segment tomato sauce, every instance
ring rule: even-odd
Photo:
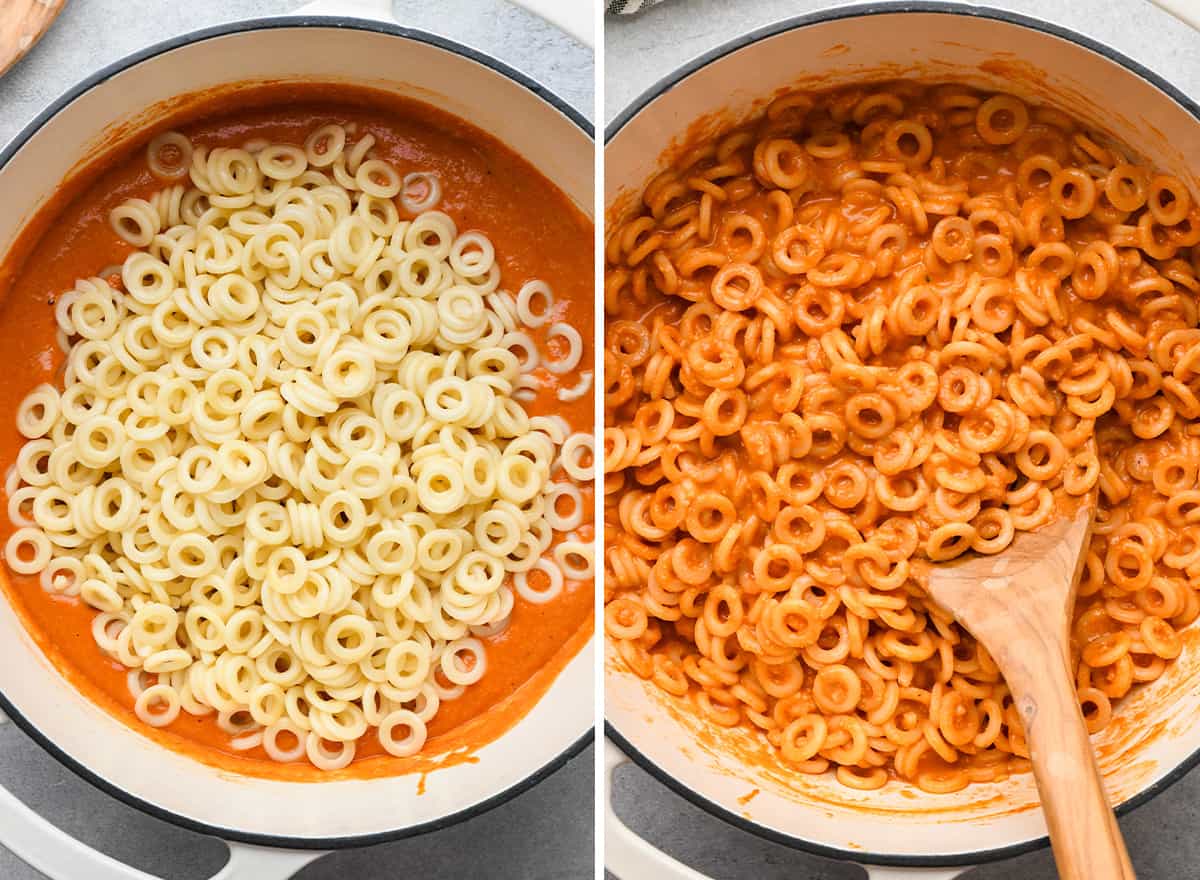
[[[514,291],[532,277],[547,281],[555,295],[553,320],[569,323],[581,333],[584,351],[578,369],[559,376],[538,368],[543,390],[525,407],[531,415],[557,413],[567,419],[573,431],[593,431],[592,395],[567,402],[557,400],[557,388],[574,386],[593,365],[593,223],[567,197],[518,154],[468,122],[426,104],[372,90],[344,86],[279,84],[239,90],[235,95],[212,95],[164,117],[153,129],[116,146],[74,176],[32,221],[0,267],[0,348],[7,356],[0,394],[0,472],[11,466],[24,440],[15,428],[15,413],[22,398],[39,383],[52,381],[63,356],[55,341],[54,300],[77,282],[122,261],[133,249],[110,230],[108,212],[128,198],[145,198],[165,185],[149,174],[144,145],[162,130],[179,129],[199,146],[238,146],[257,137],[301,146],[309,133],[327,122],[357,126],[356,138],[369,133],[377,139],[373,152],[403,175],[421,170],[439,175],[444,193],[438,208],[453,217],[460,230],[479,229],[493,241],[505,288]],[[113,715],[166,746],[227,770],[276,778],[320,780],[420,772],[461,761],[517,723],[592,635],[593,583],[568,581],[562,594],[547,604],[533,605],[517,597],[510,625],[503,633],[487,639],[487,673],[456,700],[444,702],[428,726],[429,738],[422,754],[401,760],[385,753],[371,730],[358,742],[355,760],[344,771],[323,772],[305,763],[281,764],[271,761],[260,747],[242,753],[229,747],[230,735],[217,726],[215,713],[204,716],[186,714],[159,730],[136,719],[125,667],[106,656],[93,641],[90,624],[96,612],[79,599],[49,594],[34,577],[14,575],[0,567],[0,585],[42,650],[72,684]],[[583,487],[585,523],[577,532],[585,542],[594,537],[592,486]],[[6,515],[0,516],[0,540],[6,540],[14,528]],[[547,325],[530,332],[545,351]]]

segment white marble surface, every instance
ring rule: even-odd
[[[530,791],[489,813],[442,831],[391,844],[341,852],[323,858],[297,874],[298,880],[393,880],[398,877],[447,878],[465,877],[552,880],[593,877],[593,751],[589,749]],[[58,95],[89,74],[131,52],[185,32],[227,21],[287,13],[301,5],[297,0],[70,0],[68,5],[41,43],[0,81],[0,143],[6,142]],[[0,781],[29,805],[82,840],[123,861],[167,880],[202,880],[215,874],[227,858],[223,844],[149,817],[110,798],[73,775],[11,725],[0,727]],[[487,51],[546,85],[589,118],[593,115],[592,52],[536,18],[502,0],[398,0],[394,10],[399,21]],[[0,879],[41,880],[42,876],[0,847]]]
[[[605,121],[611,120],[625,106],[677,66],[741,34],[789,17],[840,4],[821,0],[668,0],[637,15],[605,18]],[[713,817],[666,789],[638,768],[626,767],[620,771],[616,788],[618,812],[655,844],[711,877],[774,880],[849,880],[864,876],[861,868],[811,856],[752,836]],[[1047,19],[1109,44],[1167,78],[1190,95],[1200,100],[1200,35],[1143,0],[996,0],[987,4]],[[1200,842],[1193,833],[1200,818],[1200,769],[1120,822],[1141,880],[1169,880],[1200,877]],[[1056,876],[1048,849],[973,870],[964,875],[964,880],[1049,880]]]

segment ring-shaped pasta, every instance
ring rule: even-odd
[[[99,611],[92,635],[107,655],[135,669],[131,692],[146,723],[212,712],[236,751],[261,747],[273,759],[337,769],[354,759],[354,743],[373,723],[398,753],[415,753],[425,742],[425,722],[487,669],[483,638],[501,632],[513,614],[514,590],[503,583],[510,571],[525,601],[545,601],[595,572],[584,493],[562,477],[591,484],[595,442],[560,416],[530,416],[518,402],[538,390],[539,341],[519,327],[549,324],[556,310],[548,285],[531,279],[516,298],[501,291],[495,247],[480,231],[460,234],[450,215],[428,210],[441,196],[436,177],[421,188],[369,154],[375,139],[331,124],[313,132],[302,147],[256,139],[240,148],[188,146],[190,183],[124,203],[108,217],[115,232],[139,251],[59,298],[54,313],[66,357],[61,394],[49,385],[34,389],[16,413],[25,439],[6,489],[16,530],[5,552],[13,572],[37,574],[45,590],[78,598]],[[566,341],[566,357],[547,357],[549,371],[571,372],[584,356],[583,339],[572,328],[553,323],[548,336]],[[591,372],[566,392],[565,401],[587,393]],[[429,200],[413,220],[399,220],[414,199]]]
[[[528,571],[516,571],[513,576],[513,584],[517,594],[524,600],[534,604],[545,604],[553,600],[562,593],[564,586],[563,572],[551,561],[544,559],[537,559]],[[539,588],[530,582],[529,576],[532,571],[540,571],[546,576],[546,586]]]

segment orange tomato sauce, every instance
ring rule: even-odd
[[[743,126],[675,146],[634,202],[627,195],[609,212],[605,288],[606,629],[623,664],[713,727],[760,735],[765,763],[812,776],[832,770],[848,788],[875,790],[896,776],[941,794],[1028,769],[1025,724],[992,656],[925,593],[925,569],[966,552],[1000,553],[1018,532],[1041,528],[1095,490],[1100,498],[1073,617],[1070,670],[1089,731],[1103,730],[1130,690],[1161,675],[1183,650],[1182,631],[1200,617],[1200,539],[1191,510],[1200,502],[1200,398],[1186,353],[1200,352],[1196,297],[1200,289],[1200,203],[1181,181],[1137,161],[1132,152],[1056,109],[953,85],[896,82],[828,91],[781,93],[759,118]]]
[[[464,230],[480,229],[493,241],[505,288],[513,290],[535,276],[549,283],[555,296],[553,319],[578,328],[585,346],[579,369],[558,376],[538,367],[542,388],[526,408],[530,414],[562,414],[575,432],[594,429],[591,395],[562,403],[556,389],[575,385],[593,362],[593,227],[590,219],[521,156],[468,122],[426,104],[372,90],[343,86],[276,84],[240,91],[235,96],[210,95],[172,114],[135,140],[118,144],[73,176],[29,224],[0,267],[0,347],[7,355],[0,386],[0,470],[11,466],[23,442],[13,420],[20,400],[39,383],[52,382],[64,357],[56,343],[53,302],[77,282],[122,261],[133,249],[110,229],[108,212],[128,198],[147,197],[164,186],[147,169],[145,145],[158,132],[176,128],[204,147],[237,146],[257,137],[301,146],[309,132],[326,123],[353,124],[376,138],[375,154],[403,175],[414,171],[436,172],[443,185],[442,209]],[[313,780],[420,772],[470,759],[469,752],[503,734],[532,707],[592,635],[593,583],[568,580],[560,597],[537,606],[516,596],[510,625],[503,633],[486,639],[488,672],[458,699],[444,702],[428,726],[429,738],[421,755],[398,759],[385,753],[371,728],[358,743],[355,760],[343,771],[323,772],[306,763],[278,764],[260,748],[235,752],[215,716],[183,714],[159,730],[137,720],[126,681],[128,669],[105,655],[92,639],[91,622],[96,612],[78,599],[44,592],[35,576],[19,576],[2,569],[0,583],[40,648],[75,687],[116,717],[170,748],[219,767],[258,776]],[[592,540],[592,487],[583,485],[585,523],[577,530],[582,540]],[[530,332],[544,351],[550,322]],[[6,516],[0,517],[0,541],[15,529]]]

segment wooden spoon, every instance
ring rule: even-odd
[[[1073,515],[1061,517],[1037,531],[1019,533],[1007,550],[992,556],[970,556],[930,566],[929,590],[934,600],[947,610],[989,651],[1008,685],[1023,723],[1059,875],[1066,880],[1119,880],[1135,876],[1092,751],[1069,668],[1068,636],[1077,585],[1090,535],[1095,493]]]
[[[58,15],[67,0],[0,0],[0,76],[38,41]]]

